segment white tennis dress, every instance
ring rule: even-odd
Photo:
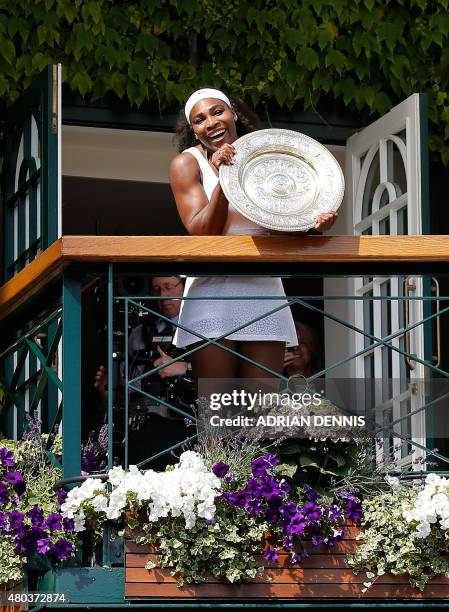
[[[262,278],[252,277],[218,276],[188,278],[185,285],[184,296],[203,298],[207,297],[226,298],[209,300],[202,299],[196,300],[189,299],[182,302],[178,322],[194,331],[198,332],[199,336],[178,328],[173,341],[179,347],[185,347],[201,340],[205,337],[209,339],[221,337],[239,341],[283,341],[290,347],[298,344],[296,331],[292,315],[285,299],[276,300],[250,299],[248,298],[261,296],[286,298],[281,278],[266,277]],[[229,203],[228,220],[223,235],[270,235],[269,231],[261,227],[244,217]],[[199,165],[204,189],[209,200],[218,182],[218,178],[206,159],[195,146],[183,151],[195,157]],[[270,315],[248,325],[253,320],[281,306],[285,307]],[[228,299],[234,296],[244,296],[249,299]],[[240,328],[232,333],[235,328]]]

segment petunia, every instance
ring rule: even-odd
[[[0,482],[0,505],[2,505],[6,504],[9,500],[9,493],[7,489],[4,484]]]
[[[42,538],[36,541],[36,549],[39,554],[43,555],[47,554],[50,549],[50,542],[48,538]]]
[[[20,512],[16,510],[14,510],[4,515],[7,517],[9,524],[9,529],[12,531],[16,531],[20,529],[23,525],[24,519],[24,515]]]
[[[56,513],[53,513],[49,515],[49,516],[43,523],[43,527],[48,528],[51,532],[62,529],[62,519],[61,515]]]
[[[61,489],[57,489],[56,491],[57,503],[58,509],[61,509],[61,505],[66,501],[67,497],[67,493],[65,490]]]
[[[267,453],[251,462],[252,474],[257,477],[260,476],[265,476],[268,469],[277,465],[281,462],[279,460],[274,454]]]
[[[228,464],[227,464],[222,461],[220,461],[212,467],[212,472],[219,478],[224,478],[228,473],[230,468]]]
[[[269,561],[272,561],[278,563],[279,561],[279,557],[278,550],[271,547],[269,547],[265,550],[264,554],[264,558]]]
[[[352,521],[357,522],[361,520],[363,516],[363,512],[362,507],[359,501],[349,500],[344,509],[344,513],[347,518]]]
[[[75,524],[74,519],[70,518],[64,518],[63,521],[63,528],[66,533],[70,533],[74,532],[75,528]]]
[[[14,459],[13,452],[9,450],[5,447],[0,448],[0,463],[1,463],[3,467],[13,467],[14,465]]]
[[[60,538],[55,542],[51,548],[51,553],[53,554],[57,561],[61,561],[65,559],[71,555],[74,549],[74,544],[64,538]]]
[[[23,476],[20,472],[14,471],[10,471],[4,476],[4,480],[10,484],[19,495],[24,492],[26,487],[25,482]]]
[[[44,514],[42,508],[41,508],[37,505],[34,506],[34,507],[27,512],[27,515],[30,519],[33,526],[38,526],[42,525],[44,518]]]

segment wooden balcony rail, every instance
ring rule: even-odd
[[[247,263],[307,263],[334,264],[338,263],[399,262],[414,264],[449,262],[449,236],[432,235],[428,236],[278,236],[262,237],[238,236],[65,236],[57,240],[24,269],[0,288],[0,319],[4,319],[17,307],[41,289],[50,281],[62,273],[64,268],[74,262],[123,263],[173,263],[224,262]]]

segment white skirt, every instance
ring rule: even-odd
[[[191,299],[182,301],[178,323],[209,339],[221,337],[239,341],[277,341],[284,342],[289,346],[296,346],[298,343],[296,330],[290,308],[287,304],[281,278],[227,277],[187,278],[184,294],[188,298],[223,297],[227,299]],[[178,327],[173,341],[176,346],[182,348],[204,339]],[[285,306],[272,314],[247,325],[253,320],[281,306]],[[237,296],[245,297],[247,299],[228,299]],[[282,299],[260,299],[266,297],[278,297]],[[235,328],[242,328],[232,333]]]

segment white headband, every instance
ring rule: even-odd
[[[190,119],[190,114],[195,104],[202,99],[211,98],[222,100],[224,102],[231,108],[231,103],[228,97],[224,93],[219,90],[210,88],[204,88],[196,91],[190,96],[185,105],[185,115],[188,123],[191,124]]]

